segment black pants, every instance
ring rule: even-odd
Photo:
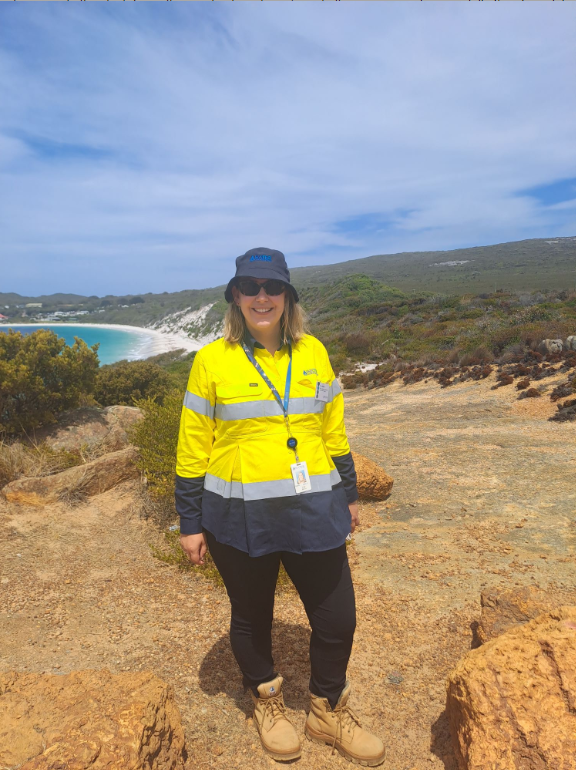
[[[355,598],[345,545],[327,551],[302,553],[278,552],[258,557],[250,557],[247,553],[216,541],[210,532],[204,531],[211,555],[223,579],[231,604],[230,640],[233,652],[243,675],[245,685],[251,687],[256,696],[258,684],[274,679],[276,675],[272,655],[271,632],[275,591],[279,568],[281,561],[300,595],[312,629],[310,644],[310,661],[311,665],[310,692],[327,699],[334,708],[346,682],[346,671],[351,651],[356,622]]]

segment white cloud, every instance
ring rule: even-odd
[[[232,258],[253,245],[282,248],[292,265],[323,263],[388,252],[455,247],[542,236],[574,234],[572,209],[548,208],[518,191],[576,175],[575,110],[573,91],[575,11],[571,4],[496,5],[468,4],[356,4],[232,4],[97,6],[12,5],[0,11],[5,35],[0,42],[0,162],[4,177],[0,215],[4,258],[2,289],[26,292],[69,290],[91,293],[176,290],[224,283],[233,266]],[[396,224],[382,230],[345,230],[338,224],[366,214],[378,214]]]

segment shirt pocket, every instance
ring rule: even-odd
[[[262,386],[258,383],[251,385],[247,382],[242,384],[218,384],[216,387],[216,398],[217,402],[226,403],[250,400],[257,398],[261,398],[262,394]]]
[[[241,384],[218,384],[216,388],[216,398],[215,417],[222,422],[221,428],[231,438],[244,437],[265,431],[267,423],[266,418],[272,406],[264,397],[263,387],[258,383],[252,386],[248,383]]]

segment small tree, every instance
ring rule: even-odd
[[[97,354],[98,344],[88,347],[84,341],[76,337],[73,345],[69,346],[52,331],[40,329],[28,335],[9,330],[7,334],[0,334],[0,433],[14,434],[30,430],[55,421],[61,411],[78,406],[81,396],[92,392],[99,362]]]

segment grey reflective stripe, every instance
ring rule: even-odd
[[[205,489],[221,496],[225,498],[229,498],[233,497],[242,499],[242,482],[228,482],[223,479],[207,473],[205,477],[204,484]]]
[[[199,397],[187,390],[184,399],[184,406],[195,413],[205,416],[211,419],[214,419],[214,408],[207,399]]]
[[[276,400],[258,400],[225,404],[217,403],[215,409],[215,418],[224,421],[239,420],[270,416],[283,416],[282,410]]]
[[[217,403],[215,409],[215,418],[224,421],[240,420],[263,417],[283,417],[283,412],[276,400],[268,399],[225,404]],[[322,414],[326,403],[313,397],[290,398],[288,415]],[[341,392],[340,386],[335,379],[329,389],[328,404]]]
[[[332,486],[334,486],[342,481],[341,477],[337,469],[335,467],[330,473],[331,482]]]
[[[335,378],[329,389],[329,396],[328,401],[331,402],[336,396],[342,392],[338,382]]]
[[[228,482],[210,474],[206,474],[204,488],[224,498],[237,498],[251,501],[284,497],[296,496],[293,479],[284,479],[271,481],[247,483],[235,482]],[[331,491],[332,487],[341,480],[337,470],[332,470],[330,474],[310,475],[312,489],[307,493]]]
[[[324,409],[325,403],[314,398],[310,397],[298,398],[290,399],[288,414],[321,414]]]

